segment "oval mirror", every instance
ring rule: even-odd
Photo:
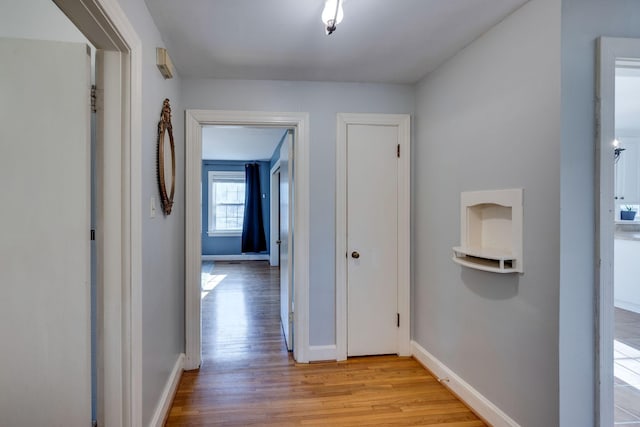
[[[168,216],[171,212],[174,198],[175,186],[175,151],[171,120],[171,109],[169,99],[164,99],[160,120],[158,124],[158,150],[157,163],[159,188],[163,212]],[[165,135],[169,136],[166,139]],[[169,192],[166,190],[170,188]]]

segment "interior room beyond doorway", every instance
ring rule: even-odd
[[[293,233],[290,208],[293,184],[291,178],[293,141],[292,132],[288,128],[224,125],[202,126],[202,186],[201,199],[202,303],[201,313],[203,332],[203,362],[206,356],[205,341],[210,338],[215,342],[222,329],[210,327],[209,321],[212,315],[221,323],[224,316],[255,315],[247,312],[244,295],[240,295],[225,306],[207,304],[204,299],[227,275],[217,273],[218,262],[226,262],[228,268],[243,268],[256,262],[267,261],[266,266],[274,270],[278,280],[278,291],[274,302],[281,307],[281,326],[288,349],[292,349],[291,301],[292,266],[289,262]],[[236,331],[236,336],[249,340],[244,334],[246,329]],[[225,344],[215,347],[217,351],[225,352]],[[247,325],[243,319],[237,319],[240,325]],[[236,307],[237,311],[226,310],[228,306]],[[206,338],[209,333],[214,336]]]

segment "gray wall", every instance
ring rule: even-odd
[[[560,334],[560,422],[562,426],[581,426],[594,425],[595,344],[594,329],[594,208],[595,204],[593,186],[595,175],[594,143],[595,139],[595,65],[596,39],[600,36],[627,37],[640,38],[640,2],[633,0],[562,0],[562,82],[561,217]],[[569,212],[579,210],[581,215],[576,217]]]
[[[289,131],[283,135],[280,141],[274,150],[272,157],[271,155],[270,164],[270,171],[280,159],[280,151],[283,144],[286,139],[287,136]]]
[[[184,148],[184,111],[179,89],[180,81],[179,77],[164,81],[156,66],[156,48],[165,46],[143,0],[120,0],[120,4],[141,40],[143,45],[142,58],[142,201],[142,290],[143,328],[142,332],[143,394],[143,426],[149,423],[171,371],[180,353],[184,352]],[[176,152],[176,188],[175,199],[171,215],[165,217],[160,209],[158,185],[156,176],[157,126],[164,97],[170,99],[172,108],[172,121]],[[150,197],[156,198],[157,212],[155,219],[149,218]]]
[[[558,424],[558,332],[560,180],[560,2],[556,0],[532,0],[422,80],[418,86],[413,164],[413,338],[422,346],[521,425],[546,427]],[[460,191],[499,189],[524,187],[524,274],[495,274],[461,267],[451,261],[451,247],[460,244]]]
[[[208,236],[208,229],[209,225],[208,216],[209,195],[208,188],[208,171],[245,171],[244,165],[248,162],[254,163],[252,161],[203,160],[202,165],[202,223],[201,246],[203,255],[238,255],[242,254],[242,238],[240,235],[236,236]],[[261,206],[267,249],[264,253],[269,254],[270,228],[270,161],[256,161],[260,166],[260,189],[261,193],[264,197],[261,198]]]
[[[182,86],[182,101],[186,108],[197,109],[257,110],[270,111],[308,112],[310,117],[310,222],[313,226],[310,230],[310,345],[335,345],[335,176],[336,114],[340,112],[411,113],[414,108],[414,87],[407,85],[273,81],[200,80],[184,80]]]

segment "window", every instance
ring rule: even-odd
[[[245,175],[244,171],[208,171],[209,197],[209,204],[208,208],[209,214],[209,226],[208,233],[210,236],[215,235],[239,235],[242,233],[244,212],[245,188]]]

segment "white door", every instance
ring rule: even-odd
[[[398,272],[398,160],[397,156],[398,126],[362,125],[349,124],[347,128],[347,304],[347,356],[353,356],[397,353]]]
[[[279,194],[280,182],[280,175],[279,166],[277,165],[271,170],[270,185],[271,192],[270,197],[270,240],[269,244],[270,252],[269,257],[271,267],[279,267],[280,263],[280,216],[279,212],[280,208],[280,198]]]
[[[0,426],[87,426],[91,424],[90,339],[90,169],[89,149],[90,58],[85,44],[0,39],[0,199],[2,203],[0,230],[0,339],[4,346],[0,354]]]
[[[281,321],[288,351],[293,349],[293,341],[292,287],[293,285],[291,252],[292,246],[292,210],[293,206],[292,201],[292,164],[290,160],[292,148],[292,141],[290,133],[281,147],[280,156],[280,187],[279,191],[280,201],[280,289]]]

